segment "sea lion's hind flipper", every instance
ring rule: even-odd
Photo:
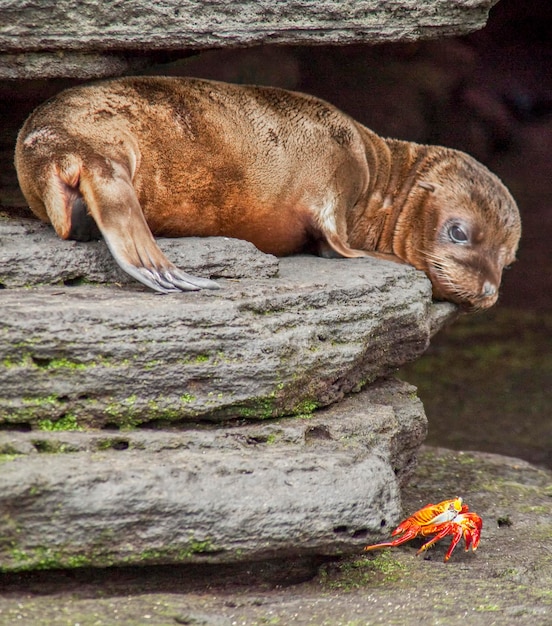
[[[316,254],[322,258],[328,259],[345,258],[344,255],[339,252],[333,247],[324,239],[320,239],[314,243],[314,249]]]
[[[86,167],[82,169],[80,180],[80,190],[87,207],[99,228],[115,260],[124,271],[140,282],[154,290],[163,293],[204,289],[218,289],[219,285],[214,281],[190,275],[180,270],[166,258],[159,248],[148,226],[129,176],[124,167],[113,162],[113,171],[110,176],[101,175]]]
[[[82,164],[79,158],[73,155],[67,155],[64,159],[57,163],[53,163],[45,169],[37,168],[38,174],[35,179],[43,184],[38,185],[39,193],[31,187],[28,191],[28,200],[33,203],[32,210],[43,219],[47,218],[53,225],[58,235],[63,239],[70,239],[80,241],[88,241],[101,238],[101,233],[89,211],[79,189],[80,175]]]
[[[197,291],[201,289],[218,289],[221,287],[217,283],[211,280],[193,276],[180,270],[173,265],[172,269],[160,271],[142,266],[138,267],[116,257],[111,246],[107,242],[110,249],[119,266],[128,274],[143,284],[160,293],[167,293],[183,291]]]

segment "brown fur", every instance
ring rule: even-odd
[[[27,120],[17,139],[16,163],[20,184],[32,210],[43,220],[51,222],[60,238],[72,237],[84,216],[73,210],[83,205],[98,227],[119,265],[134,277],[158,291],[217,287],[215,283],[184,274],[167,260],[157,246],[152,234],[171,237],[220,235],[248,239],[263,251],[286,256],[312,247],[350,257],[372,255],[408,263],[427,273],[433,284],[434,295],[473,308],[484,308],[495,303],[503,267],[514,260],[520,233],[520,219],[514,200],[498,179],[468,155],[449,149],[383,139],[330,105],[310,96],[278,89],[233,85],[194,79],[151,77],[112,80],[67,90],[37,109]],[[467,242],[454,242],[450,235],[451,224],[458,224],[470,235]]]

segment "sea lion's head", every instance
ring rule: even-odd
[[[423,234],[421,240],[410,242],[411,263],[426,273],[432,281],[434,298],[455,302],[467,310],[487,309],[497,301],[503,270],[514,261],[521,233],[520,215],[514,199],[499,179],[476,160],[461,152],[445,149],[437,149],[438,155],[421,174],[415,184],[414,218]]]

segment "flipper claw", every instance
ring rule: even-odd
[[[203,289],[219,289],[220,287],[217,283],[212,280],[193,276],[175,268],[174,269],[158,271],[154,269],[149,269],[145,267],[137,267],[129,263],[123,262],[117,259],[121,268],[128,274],[146,286],[160,293],[174,293],[184,291],[197,291]]]
[[[173,284],[182,290],[187,290],[206,289],[215,290],[220,289],[220,285],[214,281],[205,278],[193,276],[177,268],[175,268],[167,273]]]

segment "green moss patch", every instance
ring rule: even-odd
[[[76,416],[72,414],[68,414],[55,421],[48,419],[39,420],[38,425],[39,429],[45,431],[80,431],[84,429],[78,425]]]
[[[378,583],[398,582],[407,575],[407,569],[401,560],[395,556],[391,550],[384,550],[373,556],[367,556],[348,559],[339,562],[322,568],[319,575],[319,583],[326,588],[348,592]]]

